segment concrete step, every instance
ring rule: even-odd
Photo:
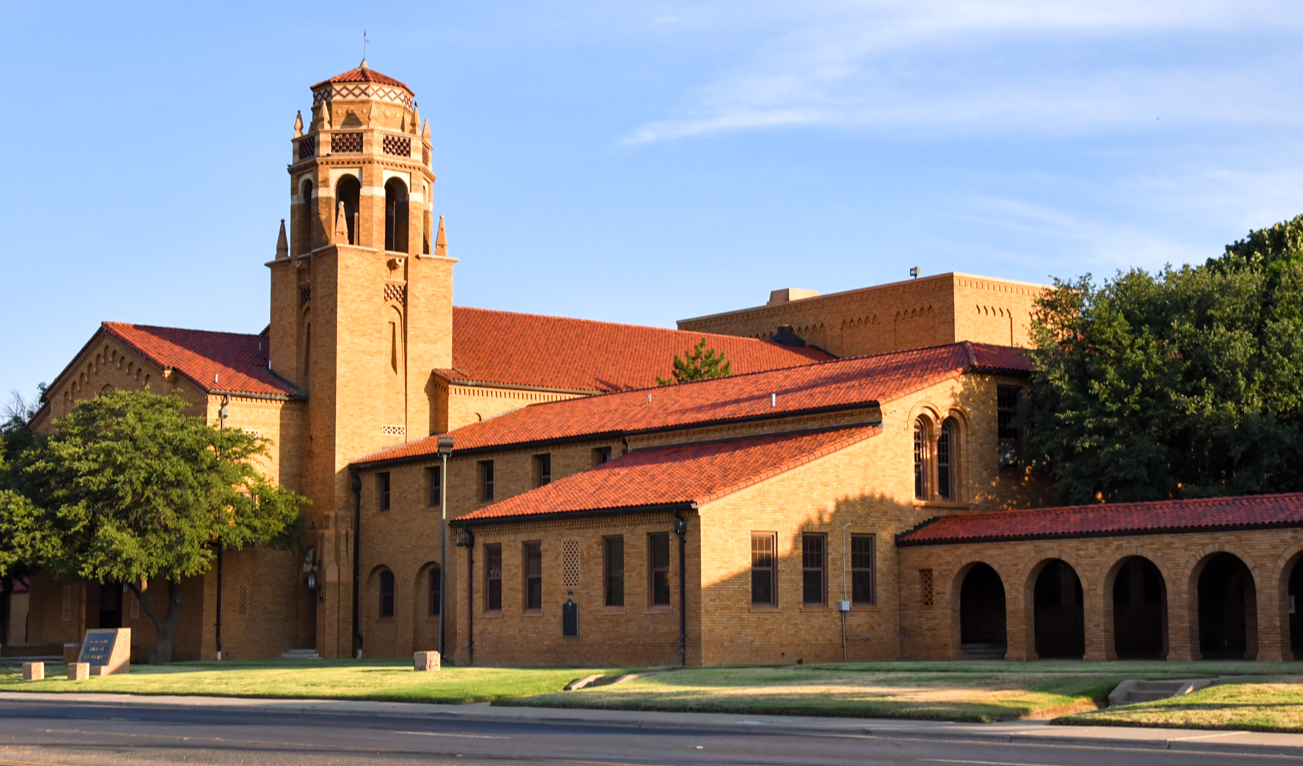
[[[967,659],[984,660],[998,660],[1003,659],[1006,653],[1006,646],[999,644],[975,643],[969,643],[961,645],[961,650],[963,657]]]
[[[1183,680],[1159,681],[1129,680],[1124,681],[1110,693],[1108,698],[1109,706],[1123,705],[1157,701],[1187,694],[1211,685],[1212,679],[1185,679]]]
[[[307,660],[317,660],[322,659],[318,653],[313,649],[293,649],[282,654],[282,659]]]

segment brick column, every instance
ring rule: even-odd
[[[1107,658],[1111,637],[1106,630],[1106,625],[1112,622],[1105,619],[1103,594],[1092,584],[1087,588],[1083,582],[1083,608],[1085,649],[1083,659],[1087,661],[1103,661]]]
[[[1006,603],[1007,637],[1008,647],[1005,659],[1012,661],[1025,661],[1036,658],[1034,648],[1034,615],[1026,604],[1024,589],[1020,584],[1006,582]]]
[[[1264,572],[1260,582],[1256,583],[1257,605],[1257,637],[1258,651],[1255,659],[1259,661],[1274,662],[1283,661],[1288,638],[1284,633],[1288,625],[1287,620],[1282,624],[1283,603],[1280,578],[1272,572]]]
[[[1166,660],[1178,662],[1191,661],[1196,658],[1197,636],[1197,626],[1191,624],[1191,606],[1188,584],[1180,572],[1176,577],[1181,579],[1175,582],[1169,582],[1167,621],[1169,646]]]

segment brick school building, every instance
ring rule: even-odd
[[[267,437],[272,449],[261,470],[307,496],[303,555],[253,548],[225,553],[222,568],[185,581],[176,659],[275,657],[297,648],[330,657],[401,657],[437,646],[441,588],[447,650],[461,664],[697,664],[962,657],[1205,657],[1290,658],[1303,635],[1295,612],[1303,523],[1296,496],[1070,509],[1044,507],[1043,491],[1024,474],[1011,418],[1031,368],[1022,351],[1039,285],[950,273],[825,295],[792,288],[773,291],[765,305],[685,320],[674,330],[454,306],[449,239],[429,200],[439,156],[409,86],[364,65],[316,84],[289,137],[288,212],[270,260],[270,324],[260,332],[237,334],[104,322],[53,382],[33,426],[46,432],[79,401],[113,387],[182,393],[195,416]],[[27,642],[74,642],[90,627],[133,627],[136,662],[151,654],[154,628],[122,584],[59,580],[40,572],[31,579]],[[655,385],[702,338],[732,363],[731,377],[664,387]],[[443,491],[451,526],[447,561],[439,554]],[[436,436],[455,438],[444,484]]]

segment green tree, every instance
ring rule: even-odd
[[[37,508],[14,487],[16,483],[12,480],[13,470],[5,455],[5,440],[0,439],[0,645],[8,641],[9,631],[10,603],[13,591],[14,578],[26,577],[30,572],[30,565],[44,550]]]
[[[24,471],[37,489],[32,499],[41,512],[40,532],[49,538],[39,562],[63,576],[74,576],[101,583],[121,583],[130,588],[157,629],[158,641],[153,661],[170,662],[182,605],[181,581],[209,570],[218,547],[228,549],[268,543],[282,544],[300,534],[298,508],[308,500],[289,490],[269,483],[256,470],[255,463],[267,454],[267,441],[236,429],[218,429],[183,413],[187,403],[176,393],[163,397],[144,391],[114,391],[80,403],[55,425],[55,430]],[[145,586],[165,582],[169,585],[165,611],[143,595]]]
[[[683,358],[676,354],[673,361],[673,379],[656,378],[658,385],[664,386],[691,381],[723,377],[731,375],[731,363],[725,357],[724,353],[707,347],[707,339],[703,336],[690,352]]]
[[[1074,503],[1132,501],[1303,490],[1303,332],[1303,260],[1294,256],[1303,220],[1296,219],[1228,247],[1226,255],[1199,267],[1167,268],[1156,275],[1132,269],[1097,287],[1088,276],[1071,283],[1058,282],[1039,302],[1033,325],[1035,371],[1024,398],[1025,447],[1032,466],[1052,476],[1058,501]]]

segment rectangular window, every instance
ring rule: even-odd
[[[484,546],[485,570],[485,611],[500,611],[502,607],[502,552],[501,545],[494,545]]]
[[[481,485],[481,500],[485,502],[494,500],[494,464],[492,460],[479,462],[479,469]]]
[[[670,606],[670,593],[669,572],[670,560],[669,533],[653,533],[648,536],[649,566],[649,604],[653,606]]]
[[[542,604],[542,566],[541,543],[533,542],[523,544],[524,600],[524,609],[529,610],[541,610]]]
[[[622,536],[604,538],[604,555],[603,562],[605,597],[605,606],[624,607],[624,541]]]
[[[436,508],[440,506],[442,499],[441,493],[442,485],[442,479],[441,466],[434,466],[425,468],[426,477],[427,495],[427,503],[428,507]]]
[[[875,603],[875,535],[851,535],[851,559],[852,601],[856,604],[871,605]]]
[[[612,451],[611,447],[600,447],[592,449],[592,465],[597,466],[610,461],[612,456]]]
[[[751,536],[752,566],[751,571],[752,606],[776,606],[776,534],[765,532],[758,533],[753,532]]]
[[[997,386],[998,443],[999,468],[1015,468],[1019,463],[1020,429],[1013,424],[1018,411],[1021,389],[1013,386]]]
[[[391,506],[390,477],[391,476],[389,472],[376,473],[378,501],[378,507],[379,511],[389,511]]]
[[[827,537],[823,534],[807,533],[802,535],[802,562],[803,604],[808,605],[826,605],[826,545]]]
[[[392,571],[385,569],[380,572],[379,581],[379,617],[386,620],[395,616],[395,579]]]
[[[534,455],[534,483],[535,487],[540,487],[551,483],[551,458],[550,454]]]

